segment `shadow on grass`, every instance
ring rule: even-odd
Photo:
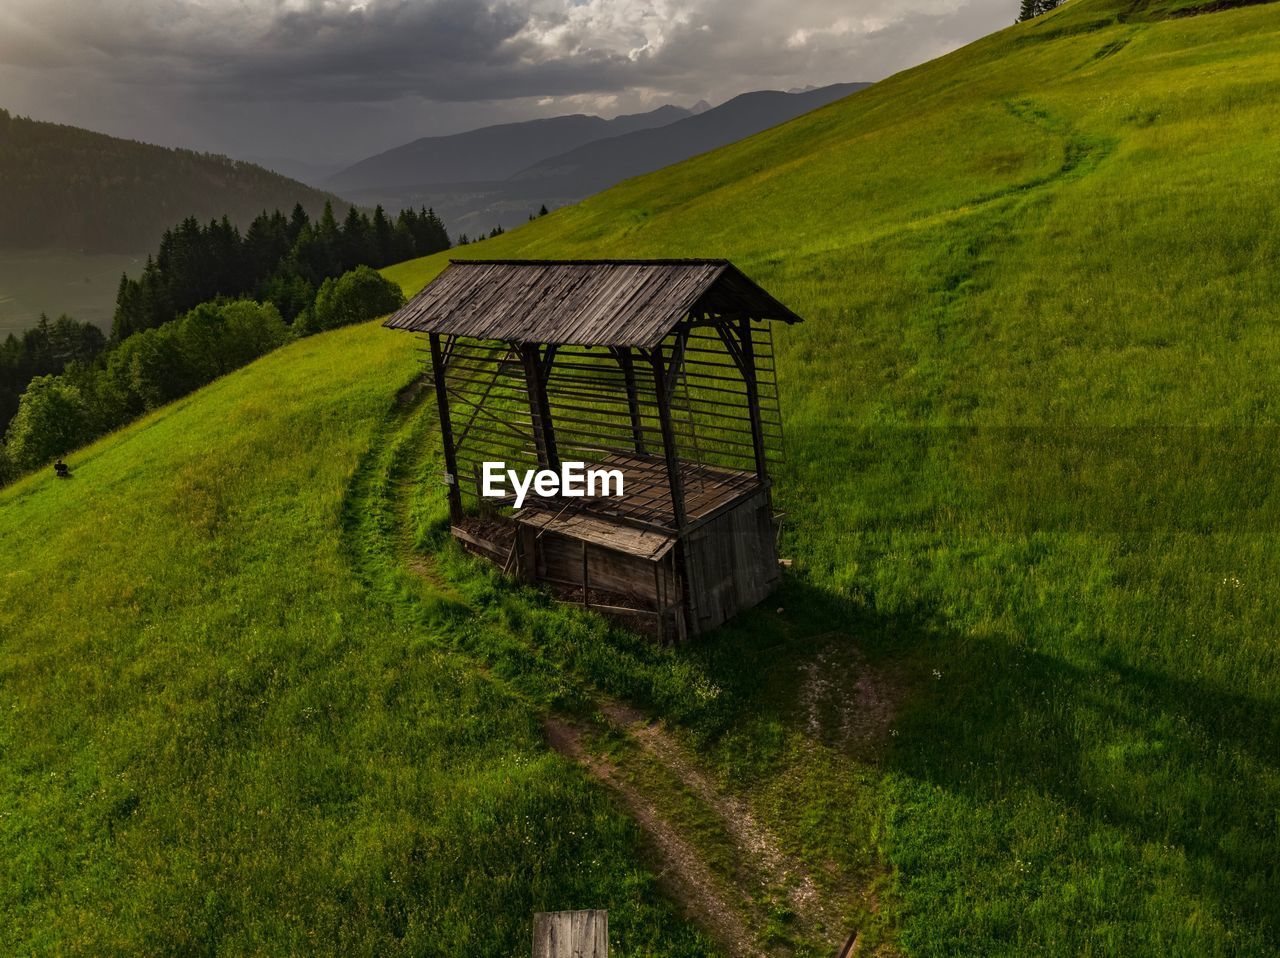
[[[933,842],[945,817],[927,807],[934,791],[955,800],[941,840],[951,844],[917,867],[914,877],[933,881],[928,869],[982,857],[983,849],[1033,846],[1045,859],[1044,882],[1061,881],[1071,863],[1111,871],[1090,921],[1161,931],[1142,880],[1160,875],[1184,889],[1180,906],[1197,909],[1196,897],[1212,901],[1219,924],[1273,948],[1280,940],[1280,877],[1276,869],[1280,798],[1280,721],[1274,703],[1162,671],[1146,663],[1081,650],[1071,662],[1005,635],[965,636],[948,627],[943,612],[923,607],[885,614],[870,600],[854,602],[792,574],[767,603],[716,632],[675,650],[665,649],[509,581],[450,546],[444,525],[424,538],[411,533],[405,496],[421,479],[428,444],[411,402],[396,409],[357,472],[343,517],[350,555],[369,583],[455,648],[477,659],[532,700],[560,710],[590,707],[592,686],[683,726],[740,787],[768,781],[785,770],[788,736],[808,740],[832,757],[820,786],[846,790],[853,805],[873,768],[880,779],[914,783],[925,800],[910,813],[933,817]],[[400,567],[413,548],[432,549],[434,565],[457,595],[424,597]],[[980,867],[965,877],[943,876],[962,895],[982,894],[991,876]],[[810,796],[804,814],[820,815],[838,805]],[[1074,918],[1064,897],[1056,902],[1060,924]],[[1017,817],[1030,802],[1038,811]],[[1025,827],[1043,831],[1027,840]]]
[[[1132,899],[1103,920],[1134,921],[1142,908],[1141,871],[1178,873],[1191,895],[1212,899],[1222,924],[1255,935],[1269,946],[1280,945],[1280,817],[1280,714],[1273,703],[1112,656],[1071,663],[1002,638],[959,636],[925,610],[887,617],[792,576],[788,579],[766,606],[680,652],[698,663],[723,694],[694,727],[710,741],[775,724],[856,759],[962,799],[963,807],[989,823],[989,840],[1007,848],[1016,804],[1044,800],[1069,814],[1071,840],[1045,840],[1044,849],[1089,861],[1095,835],[1123,835],[1120,858],[1132,871],[1133,887],[1108,889],[1108,894]],[[760,741],[742,763],[745,774],[768,775],[775,753]],[[877,687],[890,701],[876,701]]]

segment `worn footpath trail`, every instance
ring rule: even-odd
[[[731,956],[810,955],[848,956],[859,953],[857,931],[849,917],[867,904],[866,890],[853,884],[833,892],[831,881],[819,882],[806,864],[760,818],[748,797],[729,791],[682,740],[681,736],[653,717],[583,685],[579,690],[590,707],[574,715],[548,714],[543,722],[548,745],[600,783],[641,829],[653,866],[670,897]],[[392,561],[454,600],[461,601],[427,557],[413,549],[413,496],[433,446],[419,383],[403,389],[351,484],[347,506],[347,538],[357,566]],[[831,682],[829,662],[817,659],[801,668],[802,684],[796,707],[815,736],[863,739],[877,737],[886,730],[893,708],[893,696],[864,673],[843,690]]]
[[[590,723],[554,715],[545,720],[548,743],[603,784],[642,828],[663,882],[670,893],[732,956],[760,956],[812,949],[816,954],[857,954],[857,936],[847,929],[840,902],[821,891],[804,863],[784,850],[779,838],[757,818],[746,799],[723,790],[684,744],[661,724],[629,706],[601,699],[597,719]],[[786,937],[778,936],[776,925],[780,913],[790,914]]]

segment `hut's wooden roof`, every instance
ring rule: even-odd
[[[796,322],[801,319],[726,260],[673,260],[454,260],[437,278],[384,323],[391,328],[465,336],[478,339],[565,345],[655,347],[690,312]]]

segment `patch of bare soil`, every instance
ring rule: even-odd
[[[396,395],[396,402],[401,405],[411,405],[422,392],[433,385],[429,372],[424,372],[399,390]]]
[[[832,633],[827,644],[800,666],[800,687],[796,701],[805,730],[811,739],[839,750],[856,754],[874,751],[883,745],[890,735],[892,724],[904,695],[905,683],[902,676],[871,664],[848,635]]]
[[[615,794],[644,832],[662,866],[659,879],[675,900],[681,902],[704,928],[733,955],[753,958],[764,955],[754,943],[754,935],[743,915],[749,904],[718,880],[696,848],[680,834],[651,801],[633,787],[612,763],[602,757],[590,754],[583,746],[583,728],[567,720],[551,717],[544,722],[548,742],[556,751],[578,763]]]

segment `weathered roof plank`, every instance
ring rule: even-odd
[[[502,261],[454,260],[440,275],[384,324],[390,328],[459,335],[480,339],[567,345],[652,347],[658,344],[691,311],[748,315],[755,319],[797,322],[801,319],[725,260],[630,260]]]

